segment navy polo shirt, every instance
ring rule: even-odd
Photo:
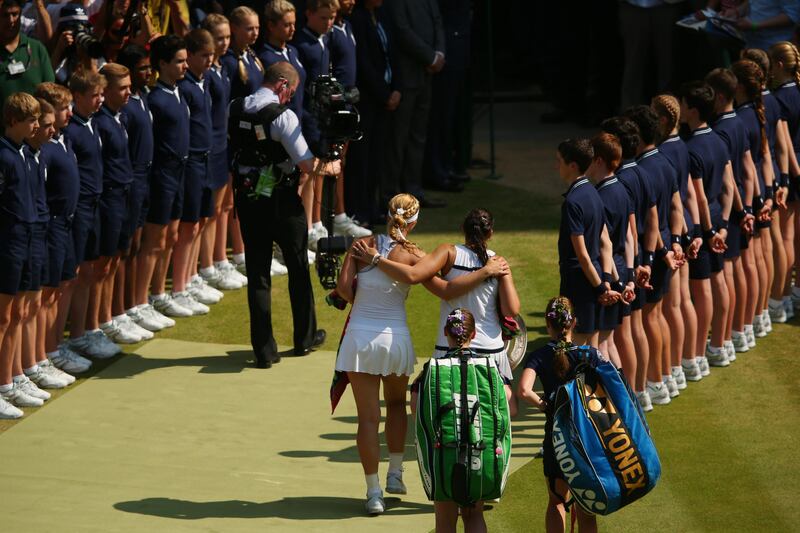
[[[719,135],[707,126],[694,130],[686,142],[689,151],[690,165],[690,175],[693,180],[702,180],[704,190],[708,203],[712,221],[715,226],[721,222],[721,211],[720,196],[722,192],[725,167],[729,160],[726,144]]]
[[[129,155],[135,176],[147,176],[147,171],[152,163],[154,146],[153,127],[153,119],[146,96],[132,94],[128,102],[122,109],[122,123],[127,128]]]
[[[0,139],[0,172],[4,181],[0,196],[0,208],[5,218],[23,223],[32,223],[37,221],[36,199],[33,193],[35,187],[30,181],[36,179],[34,172],[36,171],[32,164],[33,157],[24,145],[18,145],[3,135]]]
[[[54,216],[71,216],[75,213],[80,189],[80,178],[77,159],[71,145],[70,139],[61,133],[40,147],[39,163],[45,167],[47,174],[47,178],[45,183],[47,202],[50,214]]]
[[[681,200],[684,207],[684,216],[688,230],[692,230],[693,222],[689,211],[686,206],[686,201],[688,193],[689,169],[689,157],[688,150],[684,141],[677,135],[671,135],[658,147],[659,151],[668,159],[677,170],[677,185]]]
[[[92,123],[92,118],[85,119],[74,112],[64,132],[70,140],[78,162],[80,178],[80,195],[85,196],[99,196],[103,188],[103,167],[101,138]]]
[[[603,203],[605,212],[605,219],[612,245],[615,263],[622,280],[626,271],[625,254],[629,216],[635,211],[625,186],[620,182],[617,176],[610,176],[599,182],[596,186],[599,195]]]
[[[782,118],[787,121],[788,128],[795,152],[800,153],[800,90],[795,82],[787,82],[772,91],[780,106]]]
[[[353,34],[352,25],[348,20],[343,19],[340,24],[334,24],[330,34],[330,55],[333,68],[333,76],[346,88],[356,87],[357,66],[356,61],[356,41]]]
[[[736,110],[738,116],[743,124],[750,149],[751,156],[756,169],[757,176],[761,193],[764,194],[764,179],[762,167],[763,160],[761,127],[753,103],[745,103]]]
[[[316,118],[311,114],[311,105],[312,99],[309,91],[312,82],[320,75],[328,75],[330,71],[330,44],[329,34],[319,35],[306,27],[296,33],[293,42],[299,53],[299,57],[306,69],[306,80],[305,89],[306,93],[303,98],[303,113],[301,121],[303,134],[310,146],[317,148],[321,137]]]
[[[764,90],[762,96],[765,110],[766,126],[766,130],[770,152],[774,163],[777,138],[777,124],[782,119],[782,115],[780,105],[778,101],[770,91]]]
[[[306,77],[306,71],[304,66],[299,57],[299,52],[294,46],[287,44],[284,49],[279,49],[265,42],[259,50],[259,57],[266,69],[271,65],[280,62],[290,62],[298,72],[299,78],[298,88],[287,106],[297,115],[298,119],[302,120]]]
[[[652,188],[645,178],[642,170],[638,165],[635,160],[628,160],[623,162],[617,172],[617,177],[626,189],[630,199],[636,216],[637,232],[640,238],[644,235],[647,214],[650,209],[655,203],[652,191]]]
[[[562,204],[561,223],[558,245],[559,253],[559,264],[561,272],[573,269],[580,269],[580,265],[570,237],[576,235],[583,235],[589,256],[597,269],[598,273],[602,272],[599,261],[600,255],[600,238],[605,222],[604,205],[597,191],[590,183],[587,177],[581,177],[571,184],[564,196],[566,201]]]
[[[264,74],[256,62],[256,55],[249,49],[238,55],[230,47],[224,56],[220,57],[220,61],[231,82],[230,98],[233,99],[248,96],[253,93],[262,85]],[[239,66],[240,61],[243,63],[247,78],[246,80],[241,78]]]
[[[652,187],[656,208],[657,206],[660,233],[665,245],[670,242],[670,235],[669,216],[673,194],[678,191],[677,178],[678,171],[662,153],[656,147],[641,154],[637,160],[638,165],[645,173],[645,179]]]
[[[131,164],[128,143],[128,134],[121,121],[121,111],[114,112],[104,104],[94,117],[94,121],[102,142],[103,172],[103,182],[105,187],[129,185],[133,180],[133,170]]]
[[[29,184],[31,191],[31,195],[34,201],[37,222],[48,222],[50,218],[49,210],[47,202],[46,186],[47,174],[47,168],[42,162],[40,158],[41,154],[41,150],[34,150],[31,146],[25,145],[26,158],[30,163],[29,167],[30,177]]]
[[[159,81],[147,97],[153,117],[154,147],[154,161],[187,158],[189,151],[189,107],[177,87],[171,87]]]
[[[723,113],[712,125],[713,130],[719,134],[727,146],[729,155],[733,170],[734,179],[741,193],[743,192],[743,184],[744,170],[743,159],[744,155],[750,148],[744,125],[741,120],[734,111]]]
[[[525,361],[525,368],[534,370],[542,385],[544,393],[542,397],[551,403],[559,386],[565,383],[566,379],[560,379],[555,369],[555,354],[556,342],[552,341],[530,353]],[[574,368],[582,360],[583,356],[579,354],[577,346],[571,344],[567,351],[567,357],[570,363],[570,368]],[[587,346],[588,352],[588,362],[591,367],[595,367],[604,362],[595,348]]]
[[[212,110],[212,101],[210,93],[206,88],[204,80],[198,79],[191,71],[187,71],[184,78],[177,83],[183,97],[186,101],[190,111],[189,150],[193,153],[201,153],[210,152],[212,147],[212,130],[211,126]]]
[[[231,98],[231,81],[229,75],[222,66],[213,65],[205,77],[206,86],[211,98],[211,110],[212,142],[213,150],[216,154],[222,151],[227,147],[228,113],[228,108]]]

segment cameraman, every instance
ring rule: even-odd
[[[299,79],[296,69],[287,62],[278,62],[265,69],[263,86],[251,95],[231,103],[229,129],[234,165],[235,202],[246,250],[251,339],[257,368],[268,368],[280,360],[273,334],[271,321],[270,270],[274,242],[280,246],[287,266],[294,331],[294,355],[305,355],[325,341],[325,330],[317,330],[313,296],[306,250],[308,239],[306,217],[298,192],[300,173],[309,174],[313,171],[313,157],[303,136],[297,115],[286,107],[297,89]]]
[[[46,49],[42,43],[21,33],[21,4],[19,0],[5,0],[0,5],[0,103],[4,102],[7,96],[16,92],[22,92],[33,93],[40,82],[53,81],[54,77]]]

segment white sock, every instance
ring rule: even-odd
[[[659,385],[663,385],[663,383],[661,382],[655,382],[648,380],[647,381],[647,385],[652,387],[654,388],[658,388]]]
[[[13,388],[13,381],[12,383],[0,385],[0,393],[5,393],[10,392]]]
[[[50,359],[57,356],[59,353],[58,349],[57,351],[49,352],[46,354],[49,359]]]
[[[240,253],[239,254],[235,254],[232,256],[234,264],[241,264],[245,263],[245,253]]]
[[[25,373],[12,377],[12,383],[19,383],[25,381],[26,377]],[[38,371],[38,367],[36,367],[37,369]]]
[[[669,375],[663,375],[662,378],[662,382],[666,384],[666,383],[670,377]]]
[[[692,365],[697,363],[697,359],[696,357],[693,357],[689,358],[684,358],[682,359],[682,363],[683,365],[684,361],[687,366],[692,366]]]
[[[28,376],[36,374],[39,370],[39,368],[38,364],[37,364],[29,368],[25,369],[24,370],[24,376]]]
[[[367,493],[373,492],[377,492],[381,491],[381,489],[378,474],[377,473],[365,475],[365,478],[367,486]]]
[[[754,324],[746,324],[744,327],[744,332],[747,333],[752,332],[754,328],[753,325]]]
[[[389,453],[389,472],[401,472],[403,469],[403,461],[404,453]]]
[[[165,293],[164,293],[157,295],[153,295],[152,297],[154,301],[159,301],[166,300],[167,298],[167,294]]]
[[[342,223],[346,221],[347,217],[346,213],[341,213],[334,216],[334,222],[337,222]]]
[[[221,268],[228,264],[228,260],[226,259],[225,259],[221,261],[215,261],[214,265],[215,265],[216,268]]]
[[[780,306],[782,306],[782,300],[777,300],[770,297],[768,301],[769,306],[776,308]]]
[[[105,322],[100,324],[101,328],[101,329],[111,327],[113,323],[113,319],[112,321]]]
[[[321,221],[317,221],[312,224],[312,229],[315,230],[319,229],[323,227],[323,225]]]
[[[127,314],[124,313],[113,317],[112,316],[112,320],[122,321],[126,321],[127,317]]]
[[[215,271],[215,267],[213,265],[208,267],[202,268],[200,270],[200,274],[205,277],[208,277],[213,275]]]
[[[673,366],[671,367],[673,372],[681,372],[682,370],[682,366],[678,365],[679,366]]]
[[[89,332],[91,333],[102,332],[102,330],[98,328],[90,331]]]

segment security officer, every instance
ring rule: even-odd
[[[309,174],[313,169],[313,156],[302,134],[297,116],[286,106],[297,89],[299,81],[298,73],[289,62],[278,62],[265,69],[263,85],[252,95],[232,101],[230,109],[229,132],[234,170],[235,205],[239,216],[247,257],[248,295],[251,337],[257,368],[268,368],[280,360],[273,334],[271,319],[271,285],[270,268],[274,242],[280,246],[288,269],[289,287],[294,329],[294,355],[305,355],[325,341],[325,330],[317,330],[313,296],[306,250],[308,237],[305,213],[298,191],[300,173]]]

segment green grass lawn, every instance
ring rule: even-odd
[[[792,483],[800,473],[797,458],[800,416],[796,401],[800,366],[797,357],[798,330],[796,324],[776,326],[773,334],[727,369],[714,369],[711,377],[691,386],[669,406],[658,408],[647,417],[663,464],[663,477],[651,495],[610,517],[599,519],[604,531],[661,531],[670,532],[733,531],[797,531],[791,511]],[[522,314],[528,326],[530,346],[544,342],[543,308],[548,298],[556,294],[558,286],[557,251],[556,247],[561,187],[556,181],[543,182],[534,194],[480,180],[474,180],[461,195],[448,195],[449,208],[422,210],[417,231],[409,237],[429,251],[442,242],[461,242],[460,221],[470,208],[481,206],[494,212],[497,232],[489,246],[510,261],[522,304]],[[487,513],[490,530],[507,532],[542,531],[547,493],[538,458],[512,475],[503,501]],[[160,333],[158,337],[203,342],[249,344],[246,300],[244,290],[227,294],[206,318],[179,319],[176,327]],[[418,356],[426,357],[435,341],[438,318],[438,301],[421,287],[413,288],[407,305],[409,322]],[[273,287],[274,330],[279,345],[291,346],[291,320],[286,277],[277,278]],[[318,323],[329,332],[324,348],[335,350],[346,314],[324,304],[325,293],[314,278]],[[515,441],[517,453],[536,451],[537,443]],[[14,422],[1,421],[0,432],[13,426]],[[93,372],[110,364],[100,363]],[[25,415],[36,414],[32,408]]]

